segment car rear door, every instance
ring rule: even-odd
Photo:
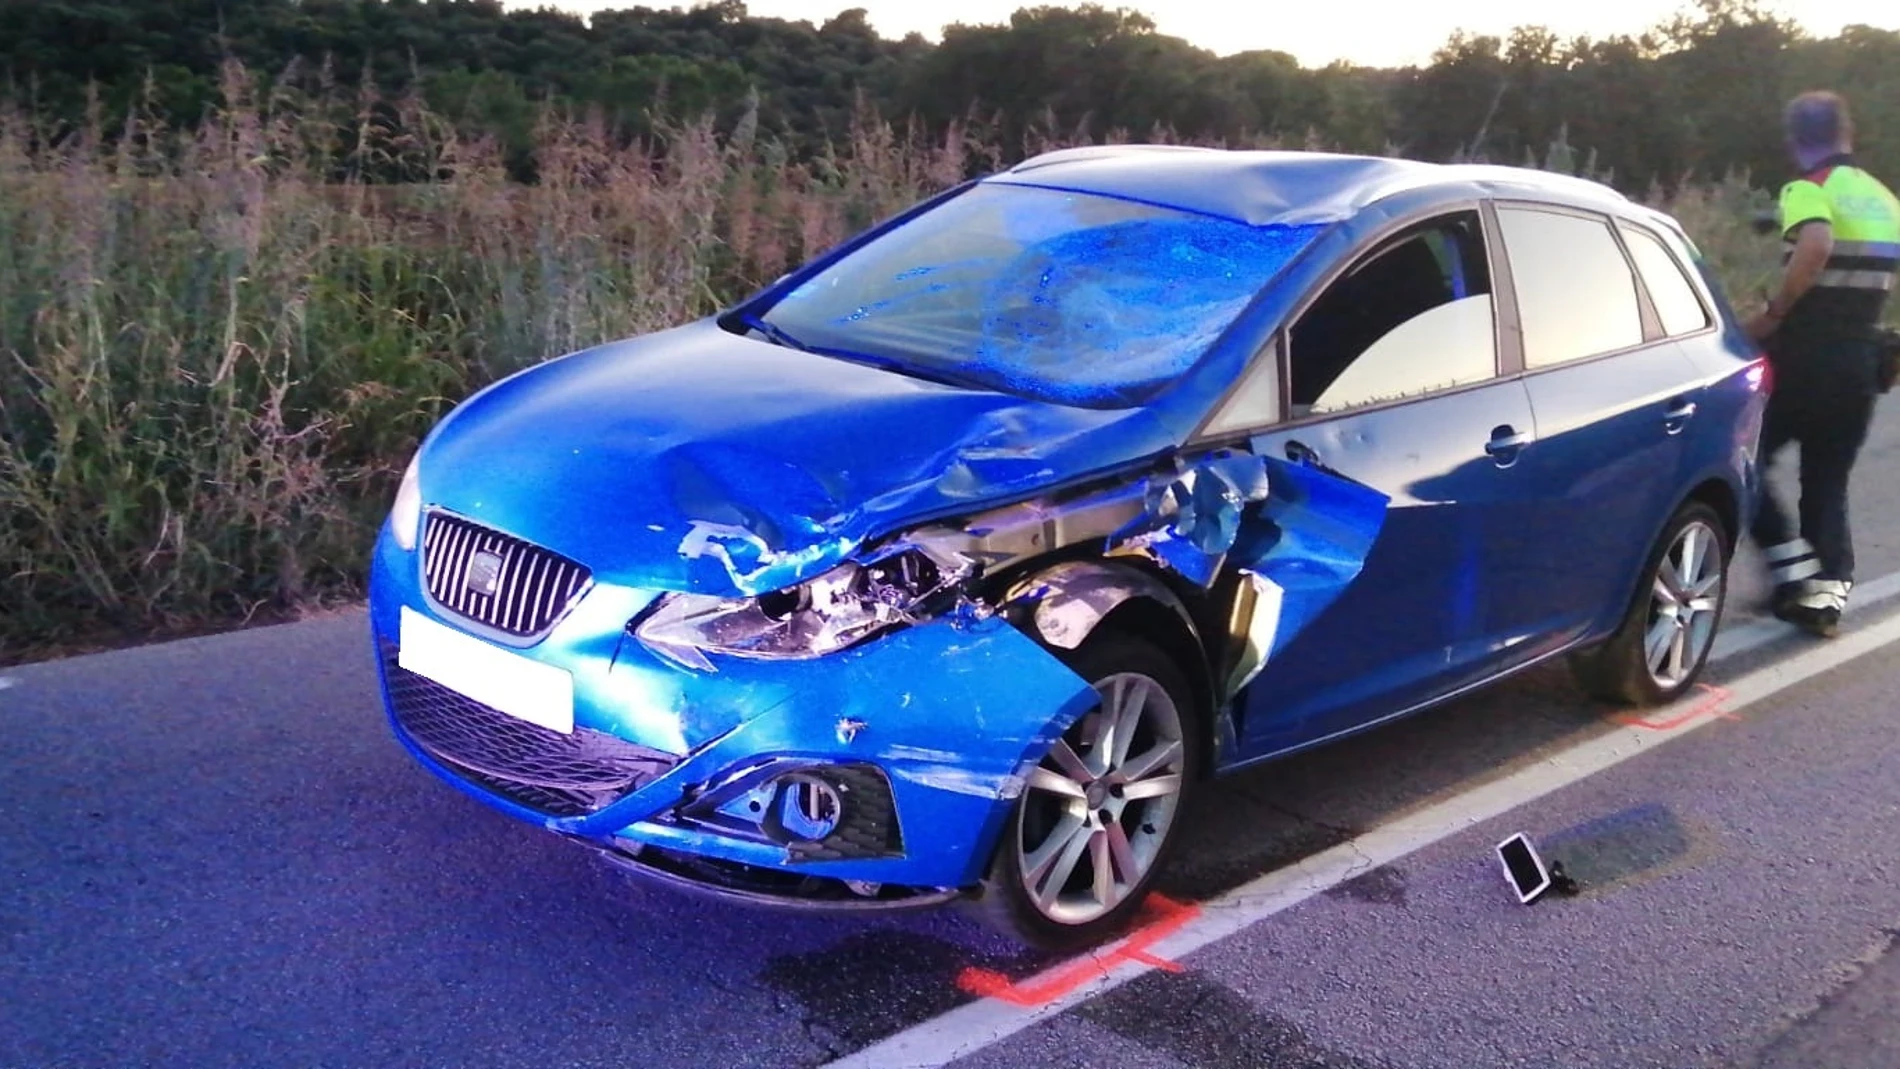
[[[1512,595],[1499,601],[1500,622],[1522,640],[1512,643],[1513,660],[1531,659],[1574,641],[1601,620],[1618,618],[1652,542],[1681,495],[1688,427],[1696,420],[1699,374],[1681,346],[1670,337],[1707,312],[1697,303],[1691,311],[1673,291],[1663,306],[1675,331],[1667,330],[1617,226],[1605,215],[1539,204],[1500,201],[1494,210],[1507,262],[1511,311],[1521,333],[1525,383],[1534,414],[1538,448],[1527,452],[1522,465],[1530,500],[1506,551]]]
[[[1512,529],[1534,428],[1524,384],[1503,374],[1482,217],[1475,207],[1428,220],[1394,236],[1321,291],[1282,337],[1289,421],[1253,433],[1250,448],[1263,455],[1305,458],[1389,496],[1384,525],[1359,575],[1330,607],[1272,656],[1239,697],[1243,754],[1252,757],[1300,746],[1404,710],[1457,688],[1495,656],[1497,626],[1488,563]],[[1260,393],[1243,382],[1233,396],[1241,400]],[[1235,422],[1222,413],[1216,426]]]

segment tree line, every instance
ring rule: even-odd
[[[0,89],[51,132],[140,112],[170,125],[193,123],[219,103],[221,63],[231,57],[275,87],[417,96],[464,135],[494,138],[521,177],[533,177],[535,130],[549,109],[589,117],[629,140],[705,114],[806,157],[841,137],[867,109],[928,137],[983,136],[1004,163],[1033,150],[1039,136],[1175,140],[1395,153],[1425,159],[1483,159],[1584,169],[1629,188],[1744,171],[1773,186],[1785,171],[1777,123],[1781,102],[1802,88],[1833,87],[1850,94],[1873,167],[1900,176],[1900,32],[1858,25],[1823,39],[1747,0],[1700,0],[1643,33],[1567,40],[1531,25],[1502,37],[1456,33],[1421,67],[1378,69],[1339,63],[1309,69],[1279,50],[1220,56],[1159,32],[1144,14],[1098,6],[1021,8],[1004,24],[947,26],[941,42],[880,37],[859,8],[817,23],[752,16],[740,0],[677,8],[630,7],[582,17],[555,9],[504,9],[499,0],[0,0]]]

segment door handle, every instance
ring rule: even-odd
[[[1514,463],[1522,449],[1531,442],[1530,436],[1508,425],[1503,425],[1494,429],[1490,438],[1484,446],[1485,452],[1493,458],[1500,467],[1507,467]]]
[[[1665,411],[1664,422],[1666,432],[1671,435],[1679,433],[1697,410],[1696,402],[1684,399],[1678,399]]]
[[[1327,465],[1316,451],[1298,440],[1289,440],[1283,448],[1288,461],[1331,475],[1341,475],[1338,471]]]

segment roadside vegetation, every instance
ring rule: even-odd
[[[696,119],[646,111],[635,131],[598,111],[552,100],[536,106],[526,126],[488,127],[446,113],[420,78],[387,89],[283,73],[264,79],[227,56],[199,113],[178,115],[159,80],[107,107],[98,92],[77,116],[18,94],[0,109],[0,664],[101,644],[285,616],[358,597],[370,546],[399,474],[420,436],[451,405],[494,378],[548,357],[698,317],[923,195],[1044,148],[1109,139],[1365,149],[1317,130],[1211,138],[1156,127],[1134,136],[1045,117],[1005,128],[950,118],[894,125],[862,95],[822,139],[800,138],[763,121],[757,92],[733,114],[709,108]],[[1771,197],[1737,167],[1699,179],[1620,181],[1559,134],[1501,160],[1594,174],[1677,214],[1741,301],[1771,278],[1777,246],[1746,226]]]

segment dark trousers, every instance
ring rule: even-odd
[[[1849,519],[1848,491],[1851,473],[1868,431],[1877,396],[1855,371],[1837,378],[1815,376],[1812,366],[1782,380],[1780,372],[1765,413],[1761,444],[1762,491],[1752,536],[1766,551],[1779,581],[1807,578],[1852,582],[1855,562]],[[1777,453],[1793,442],[1800,445],[1798,531],[1792,530],[1787,512],[1766,484],[1766,475]],[[1795,571],[1786,566],[1805,558],[1819,564]]]

